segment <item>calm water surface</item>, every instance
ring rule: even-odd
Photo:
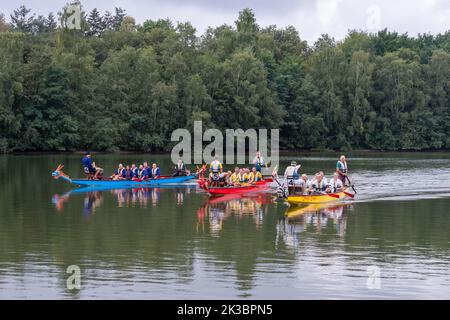
[[[372,153],[367,155],[352,155],[349,163],[358,193],[357,201],[329,207],[288,207],[270,194],[250,195],[242,198],[226,197],[211,199],[192,183],[182,187],[127,190],[94,191],[74,190],[67,182],[51,180],[50,173],[60,163],[64,163],[68,174],[74,177],[81,175],[80,155],[54,155],[0,156],[0,299],[35,298],[89,299],[93,298],[136,299],[212,299],[235,298],[271,299],[400,298],[404,299],[427,298],[450,299],[450,154],[442,153],[418,154]],[[120,162],[159,161],[164,172],[168,172],[169,156],[123,155],[98,155],[94,159],[109,172]],[[338,154],[297,154],[294,158],[302,163],[304,172],[310,174],[320,170],[332,173]],[[81,290],[66,289],[67,269],[71,264],[81,267]],[[293,156],[286,156],[281,159],[283,169]]]

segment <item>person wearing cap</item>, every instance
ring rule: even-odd
[[[90,152],[86,152],[84,157],[82,159],[83,170],[89,178],[92,178],[97,179],[97,177],[101,171],[103,169],[99,168],[97,170],[97,168],[91,157]]]
[[[291,161],[291,165],[289,166],[285,169],[284,178],[287,179],[292,179],[296,180],[300,178],[298,170],[299,170],[301,166],[299,163],[298,165],[296,161]]]

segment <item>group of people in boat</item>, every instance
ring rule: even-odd
[[[222,163],[221,163],[216,155],[213,160],[209,166],[209,176],[206,182],[206,186],[219,187],[234,187],[251,185],[263,180],[263,177],[261,171],[265,164],[264,159],[261,155],[259,151],[257,151],[254,159],[253,160],[253,167],[250,168],[246,167],[235,167],[233,171],[224,171]]]
[[[302,166],[295,161],[290,162],[292,164],[285,169],[284,177],[288,185],[289,194],[302,194],[325,193],[336,193],[346,188],[350,182],[348,175],[348,168],[346,158],[343,154],[336,163],[336,170],[333,174],[332,178],[327,179],[323,171],[317,172],[310,178],[305,174],[300,174],[300,167]]]
[[[143,181],[153,179],[159,179],[161,175],[161,171],[158,165],[154,162],[150,167],[148,162],[144,162],[138,166],[135,164],[127,165],[119,164],[118,167],[110,177],[113,180],[138,180]],[[86,152],[82,160],[84,171],[88,178],[89,179],[102,179],[103,177],[104,169],[98,167],[92,159],[90,153]],[[190,173],[181,159],[180,159],[174,168],[173,176],[178,176],[189,175]]]

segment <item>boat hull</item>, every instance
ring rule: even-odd
[[[159,179],[148,180],[146,181],[122,180],[99,180],[77,179],[71,179],[71,183],[81,186],[98,186],[115,188],[124,187],[147,187],[164,185],[173,184],[180,184],[195,178],[195,176],[182,176],[178,177],[163,177]]]
[[[354,197],[354,195],[349,193],[345,191],[335,193],[319,195],[298,195],[288,196],[287,202],[291,204],[317,204],[335,202],[344,200],[350,198],[350,199]]]
[[[264,190],[269,186],[272,181],[272,179],[268,178],[270,179],[265,179],[264,181],[256,182],[256,184],[252,185],[233,187],[211,187],[207,190],[212,195],[220,195],[237,194],[241,194],[260,191]]]

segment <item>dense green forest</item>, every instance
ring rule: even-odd
[[[240,12],[234,25],[213,26],[200,36],[190,23],[174,23],[168,19],[148,20],[139,25],[121,8],[102,13],[95,9],[90,12],[83,12],[82,30],[71,30],[58,27],[60,15],[36,16],[23,6],[7,17],[4,12],[0,17],[0,152],[40,150],[57,151],[86,149],[105,150],[165,151],[169,149],[171,132],[178,127],[192,129],[193,120],[203,120],[204,127],[231,128],[280,128],[281,149],[365,149],[398,150],[450,149],[450,32],[436,35],[422,34],[413,37],[384,30],[374,34],[352,29],[341,42],[323,34],[314,44],[305,43],[294,27],[258,26],[253,10],[247,9]]]

